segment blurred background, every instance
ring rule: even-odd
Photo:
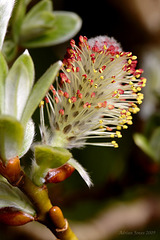
[[[62,10],[75,12],[82,18],[83,22],[81,30],[74,38],[77,42],[79,35],[86,35],[88,38],[100,35],[105,35],[112,36],[121,44],[124,51],[129,51],[138,56],[138,67],[144,69],[144,76],[148,80],[146,88],[144,90],[145,98],[143,104],[140,106],[141,110],[134,118],[134,124],[122,132],[123,138],[118,140],[119,148],[115,149],[100,147],[85,147],[87,148],[72,151],[74,157],[88,170],[95,186],[89,190],[77,172],[74,172],[71,177],[62,183],[48,186],[50,194],[53,204],[61,207],[66,218],[70,220],[73,229],[80,240],[103,240],[154,239],[152,240],[160,239],[160,0],[134,0],[130,1],[124,0],[101,0],[97,1],[53,0],[54,10]],[[9,239],[38,240],[54,240],[54,238],[46,228],[37,223],[30,223],[24,226],[14,228],[1,225],[0,239],[11,240]],[[63,59],[66,49],[69,45],[69,41],[52,47],[31,49],[30,52],[35,64],[37,78],[56,60]],[[38,111],[34,115],[34,120],[38,119]]]

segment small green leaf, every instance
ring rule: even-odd
[[[34,68],[32,60],[30,56],[26,50],[15,62],[10,70],[6,79],[5,86],[5,103],[4,114],[10,115],[15,117],[20,120],[22,114],[25,106],[32,87],[34,78]]]
[[[5,0],[1,0],[0,3],[0,49],[2,49],[3,43],[5,36],[9,20],[13,9],[14,3],[16,1],[12,0],[7,1]]]
[[[23,21],[25,15],[26,9],[25,0],[17,0],[14,8],[13,11],[11,19],[11,21],[12,35],[15,43],[18,43],[21,27],[21,25]]]
[[[5,40],[3,44],[3,46],[2,51],[7,61],[7,62],[11,62],[17,55],[18,49],[18,47],[14,41],[10,40]]]
[[[42,0],[33,7],[31,9],[26,15],[23,21],[21,28],[20,39],[21,45],[23,45],[23,42],[28,40],[33,39],[38,36],[42,34],[46,29],[50,29],[52,27],[54,19],[54,17],[52,13],[52,2],[49,0]]]
[[[35,211],[32,205],[28,199],[18,188],[14,187],[11,186],[8,182],[1,178],[0,183],[0,208],[8,207],[12,207],[29,214],[33,216],[35,215]]]
[[[4,89],[5,81],[8,71],[8,67],[6,62],[1,52],[0,53],[0,115],[1,115],[3,110],[4,104],[4,93],[5,87]]]
[[[55,19],[53,27],[40,36],[36,38],[29,40],[25,42],[21,43],[24,47],[31,48],[41,47],[55,45],[66,41],[73,37],[73,36],[77,34],[77,33],[80,29],[82,24],[82,21],[80,17],[76,14],[72,12],[58,11],[54,11],[53,13],[55,17]]]
[[[137,133],[133,136],[135,142],[137,146],[152,159],[156,160],[156,158],[154,152],[149,143],[149,142],[145,136],[141,134]]]
[[[155,129],[153,133],[149,142],[153,152],[154,152],[155,157],[157,161],[160,161],[160,127],[159,127]]]
[[[4,161],[6,161],[18,155],[22,148],[24,132],[23,127],[19,121],[12,117],[11,116],[1,115],[0,118],[0,158]]]
[[[43,167],[44,168],[56,168],[66,163],[72,156],[70,152],[66,149],[58,147],[53,147],[46,145],[37,145],[34,147],[35,157],[36,161],[38,165]]]
[[[35,131],[34,124],[32,120],[33,119],[30,119],[27,124],[25,128],[24,136],[23,145],[21,150],[19,154],[20,159],[24,154],[26,154],[29,149],[30,148],[34,138]]]
[[[48,12],[41,12],[43,13],[39,13],[36,17],[38,18],[33,19],[29,24],[28,22],[22,25],[21,32],[20,40],[20,44],[23,45],[23,42],[29,41],[38,37],[42,35],[43,35],[44,32],[52,27],[54,23],[54,17],[52,13]]]
[[[33,88],[28,100],[22,116],[21,121],[24,125],[28,122],[36,108],[47,92],[50,86],[53,82],[61,66],[61,61],[58,61],[47,70],[43,75],[36,83]]]

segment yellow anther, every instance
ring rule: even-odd
[[[103,80],[104,78],[104,76],[100,76],[100,79]]]
[[[114,145],[115,143],[116,145],[116,141],[115,141],[110,142]]]
[[[128,56],[129,58],[132,54],[132,53],[133,52],[128,53],[127,57]]]
[[[127,129],[129,127],[127,125],[123,125],[123,129]]]
[[[99,123],[102,124],[103,122],[103,120],[99,120]]]
[[[119,138],[123,137],[122,136],[121,132],[117,131],[116,130],[117,137]]]
[[[97,73],[97,70],[93,69],[94,73]]]
[[[129,112],[127,112],[126,115],[129,116],[132,114]]]
[[[130,80],[129,85],[133,85],[133,82],[131,81]]]
[[[127,120],[131,120],[132,118],[132,116],[127,116]]]
[[[71,72],[71,69],[67,68],[66,70],[68,73]]]
[[[126,115],[124,114],[123,113],[121,117],[123,118],[126,118]]]
[[[99,85],[95,84],[94,87],[97,88],[98,86]]]
[[[121,126],[117,126],[117,130],[121,130]]]
[[[137,87],[137,91],[141,91],[141,87]]]
[[[125,114],[126,112],[126,110],[124,108],[122,111],[122,114]]]
[[[104,50],[108,49],[107,48],[106,45],[103,46]]]
[[[113,138],[116,136],[113,134],[111,134],[110,137]]]
[[[126,122],[129,124],[127,125],[132,125],[134,123],[130,120]]]
[[[115,145],[114,143],[114,148],[118,148],[119,147],[117,143]]]
[[[140,76],[140,74],[138,74],[137,73],[136,78],[139,78]]]
[[[120,55],[118,54],[116,54],[116,58],[119,58]]]
[[[128,61],[128,64],[131,64],[132,62],[132,60],[130,58]]]
[[[132,60],[136,60],[137,58],[137,56],[132,56]]]
[[[103,129],[103,126],[101,125],[98,127],[101,129]]]
[[[41,101],[39,105],[39,107],[43,106],[44,105],[44,101]]]
[[[68,102],[71,103],[72,103],[71,99],[68,99]]]

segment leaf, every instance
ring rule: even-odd
[[[68,161],[68,165],[69,164],[75,168],[86,183],[88,186],[89,187],[93,186],[92,180],[91,179],[89,175],[86,170],[82,167],[83,166],[74,159],[72,158]]]
[[[45,169],[46,168],[56,168],[64,164],[71,158],[72,154],[66,149],[58,147],[53,147],[46,145],[36,145],[34,148],[35,158],[38,165]]]
[[[12,158],[17,156],[21,150],[23,142],[24,131],[22,126],[21,123],[11,116],[1,115],[0,118],[0,158],[4,161],[6,161]]]
[[[42,186],[45,181],[45,179],[44,179],[47,173],[50,168],[56,168],[63,165],[64,164],[72,157],[72,154],[66,149],[58,147],[53,147],[46,145],[38,145],[34,146],[34,153],[36,162],[33,162],[32,167],[32,179],[35,184],[39,186]]]
[[[49,30],[45,32],[45,33],[38,37],[21,43],[21,45],[28,48],[32,48],[48,46],[59,44],[64,42],[68,40],[74,36],[80,29],[82,24],[82,20],[81,19],[77,14],[72,12],[58,11],[54,11],[55,20],[52,29]]]
[[[29,214],[33,216],[35,215],[35,211],[32,205],[28,199],[18,188],[14,187],[11,186],[8,182],[4,180],[0,180],[0,208],[11,207],[16,208],[16,209],[24,212]]]
[[[41,12],[34,17],[35,18],[30,20],[32,21],[26,23],[22,25],[20,39],[20,44],[23,45],[23,42],[29,41],[36,38],[37,37],[41,36],[46,30],[51,29],[54,23],[54,17],[52,13],[48,12]]]
[[[18,47],[15,42],[10,39],[11,40],[5,40],[3,44],[2,53],[3,53],[5,57],[7,62],[11,62],[17,55],[18,49]]]
[[[13,9],[14,4],[14,0],[8,0],[10,1],[2,0],[0,2],[0,50],[2,49],[3,43],[5,36],[7,28],[8,23]]]
[[[141,134],[137,133],[133,136],[135,142],[138,147],[152,159],[156,160],[154,152],[149,143],[149,142],[145,136]]]
[[[43,34],[45,30],[51,29],[54,23],[54,16],[52,12],[52,2],[49,0],[43,0],[35,5],[28,13],[25,17],[23,23],[21,27],[20,41],[22,42],[22,46],[24,41],[27,41]]]
[[[10,70],[6,79],[5,88],[5,103],[4,114],[10,115],[15,117],[20,120],[22,114],[25,106],[32,87],[34,78],[34,68],[32,60],[30,56],[26,50],[15,62]]]
[[[0,53],[0,115],[1,115],[3,110],[4,104],[4,89],[5,89],[4,87],[5,81],[8,71],[8,67],[6,62],[1,52]]]
[[[17,0],[14,8],[13,11],[11,19],[12,36],[14,40],[15,43],[18,43],[21,27],[25,14],[26,10],[25,0]]]
[[[160,127],[159,127],[155,129],[153,133],[149,142],[153,152],[154,152],[154,155],[157,161],[160,161]]]
[[[50,67],[36,83],[33,88],[28,100],[22,116],[21,121],[24,125],[28,122],[36,108],[47,92],[50,86],[53,82],[61,66],[62,62],[60,61],[58,61]]]
[[[27,124],[25,129],[24,136],[23,145],[21,150],[19,154],[19,156],[20,158],[27,153],[27,152],[30,148],[34,138],[35,131],[34,124],[32,120],[33,119],[30,119]]]

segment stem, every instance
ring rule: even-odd
[[[40,222],[47,226],[56,237],[61,240],[78,240],[78,239],[75,234],[71,230],[67,221],[64,217],[59,207],[53,207],[50,200],[48,195],[48,191],[46,185],[42,186],[44,187],[39,187],[34,184],[28,177],[20,167],[19,168],[20,164],[16,157],[8,162],[7,166],[4,166],[1,161],[0,168],[0,172],[10,183],[12,185],[17,187],[28,197],[35,207],[37,212],[37,216],[36,216],[35,220]],[[15,169],[13,170],[17,173],[15,175],[12,171],[11,175],[11,170]],[[15,161],[15,168],[14,165],[14,159]],[[11,176],[14,175],[14,178]],[[9,168],[12,167],[12,169]]]

